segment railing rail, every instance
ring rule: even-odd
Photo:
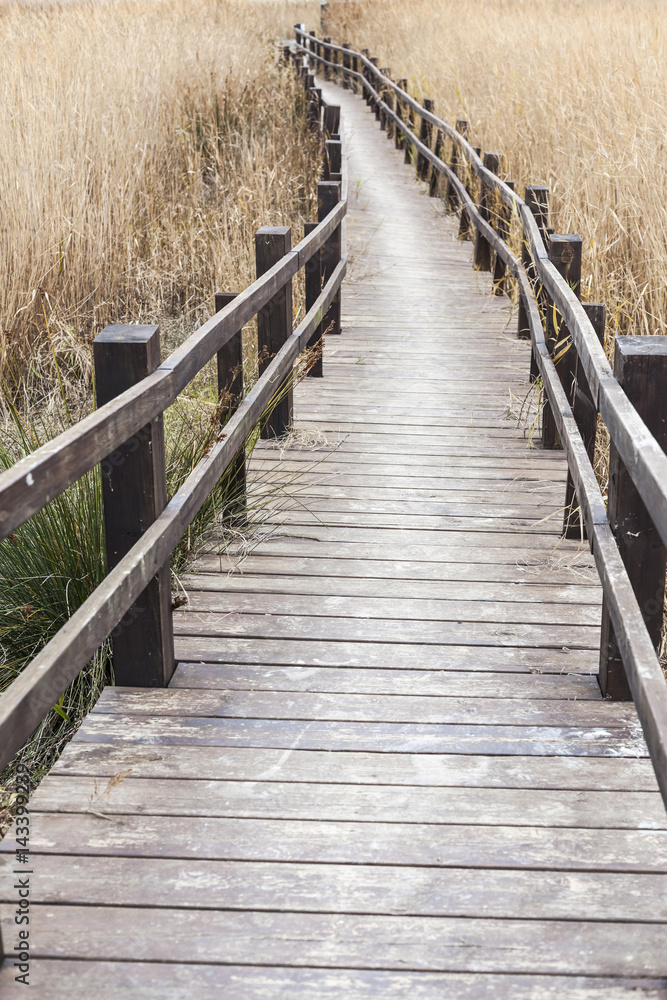
[[[605,605],[662,795],[667,805],[667,688],[655,646],[636,595],[640,582],[629,575],[608,515],[588,451],[572,409],[570,386],[564,386],[544,330],[538,297],[545,293],[561,315],[588,384],[592,404],[605,422],[612,442],[662,540],[667,546],[667,456],[615,376],[596,332],[580,300],[550,258],[538,224],[528,204],[484,162],[467,137],[417,101],[376,66],[377,60],[353,49],[306,35],[302,25],[295,25],[296,52],[360,86],[366,98],[385,124],[389,122],[403,145],[416,151],[420,165],[427,161],[438,175],[446,177],[462,214],[492,248],[516,280],[533,347],[533,356],[545,389],[548,406],[566,454],[584,526],[602,584]],[[483,216],[465,184],[443,158],[442,136],[449,138],[456,153],[453,162],[464,160],[483,187],[494,190],[521,224],[529,273],[505,240]],[[431,149],[427,129],[419,137],[410,125],[415,114],[435,130],[438,155]],[[609,654],[605,648],[601,652],[601,667]],[[390,104],[384,98],[388,93],[394,94]]]
[[[338,299],[346,268],[344,220],[347,209],[347,173],[343,159],[339,179],[320,183],[319,197],[322,204],[323,189],[333,205],[316,224],[308,224],[305,238],[203,325],[149,375],[22,460],[0,476],[0,538],[4,538],[53,499],[162,415],[199,371],[231,341],[248,321],[275,301],[277,296],[307,264],[307,314],[275,353],[256,382],[224,426],[224,431],[166,506],[88,598],[0,696],[0,768],[6,765],[47,715],[56,701],[121,621],[168,560],[197,513],[239,453],[249,435],[280,390],[300,353],[325,333],[332,305]],[[312,126],[324,134],[320,119],[328,106],[321,99]],[[323,283],[323,261],[329,261]],[[337,194],[331,199],[332,184]]]

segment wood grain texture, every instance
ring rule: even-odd
[[[510,311],[487,277],[470,269],[471,245],[459,241],[439,199],[422,197],[402,154],[377,126],[374,114],[352,91],[323,84],[323,102],[340,108],[351,200],[347,226],[352,264],[341,302],[341,336],[327,339],[323,378],[305,380],[295,389],[295,430],[286,441],[262,441],[248,466],[249,493],[270,503],[253,546],[209,544],[184,579],[191,605],[176,614],[178,667],[170,689],[151,694],[108,688],[34,798],[35,975],[60,998],[82,990],[97,997],[235,996],[242,1000],[411,998],[621,1000],[667,996],[667,821],[634,707],[600,700],[597,688],[600,590],[589,548],[560,536],[566,463],[562,453],[549,452],[510,414],[528,390],[529,346],[506,335]],[[0,854],[0,899],[11,900],[9,835]],[[373,63],[354,56],[374,81]]]

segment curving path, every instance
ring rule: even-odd
[[[349,276],[344,290],[342,336],[327,340],[324,379],[307,379],[295,393],[297,433],[279,449],[262,444],[250,466],[254,495],[270,499],[264,540],[231,576],[215,554],[203,556],[186,582],[191,604],[176,615],[178,670],[168,691],[108,689],[33,800],[33,980],[38,997],[272,1000],[557,1000],[667,997],[667,821],[632,705],[601,702],[596,680],[601,596],[586,546],[559,540],[566,468],[562,453],[535,448],[512,416],[528,391],[529,348],[517,340],[507,300],[490,296],[490,279],[471,270],[469,244],[456,240],[456,227],[418,184],[359,97],[324,84],[327,100],[342,103],[349,159]],[[4,842],[2,898],[10,897],[13,843]],[[23,996],[7,963],[0,974],[4,997]],[[13,942],[12,910],[4,904],[4,940]]]

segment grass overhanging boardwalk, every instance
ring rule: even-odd
[[[169,690],[108,689],[32,800],[32,979],[40,998],[72,996],[321,1000],[436,1000],[667,997],[667,820],[633,705],[601,701],[597,680],[601,593],[587,545],[560,539],[566,472],[564,453],[534,449],[509,413],[528,392],[529,347],[517,340],[507,300],[489,295],[489,279],[470,268],[470,244],[456,241],[457,227],[415,181],[360,98],[324,83],[326,99],[343,105],[351,196],[347,224],[351,265],[344,289],[342,336],[327,339],[324,379],[307,379],[295,392],[296,434],[283,448],[261,444],[249,472],[256,492],[283,480],[288,499],[268,517],[276,527],[231,576],[217,555],[202,556],[186,582],[191,604],[174,616],[179,665]],[[13,841],[2,846],[2,900],[13,900]],[[22,995],[7,961],[0,974],[3,998]],[[2,904],[5,946],[14,940],[13,910]]]

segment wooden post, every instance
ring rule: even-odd
[[[163,416],[159,415],[100,463],[108,571],[114,568],[163,511],[167,500]],[[118,686],[167,687],[175,667],[169,560],[159,570],[112,633],[114,678]],[[96,339],[93,344],[97,405],[101,407],[152,373],[160,365],[160,339],[158,326],[109,325]]]
[[[499,254],[496,254],[494,268],[493,284],[494,294],[499,295],[504,294],[505,290],[506,263]],[[506,244],[509,237],[510,231],[510,208],[503,202],[500,209],[498,218],[497,229],[498,233],[501,238]],[[506,185],[514,192],[514,182],[510,181],[505,181]]]
[[[218,404],[220,408],[220,426],[223,427],[238,408],[244,397],[242,331],[238,330],[217,353]],[[245,508],[246,498],[245,444],[234,458],[228,469],[229,491],[229,501],[225,510],[234,515],[239,513]],[[215,293],[215,309],[216,313],[232,302],[238,293]]]
[[[560,313],[554,310],[552,301],[548,298],[546,310],[546,341],[550,354],[554,358],[557,371],[562,385],[569,396],[574,375],[574,367],[576,356],[568,330]],[[580,292],[582,254],[582,244],[581,237],[577,235],[554,235],[549,238],[549,259],[579,298]],[[552,411],[547,398],[545,402],[542,418],[542,447],[549,450],[561,448]]]
[[[546,236],[546,230],[548,226],[549,204],[549,188],[545,186],[530,185],[525,187],[525,195],[524,200],[528,208],[534,216],[545,246],[549,246]],[[521,297],[519,303],[517,335],[519,339],[530,339],[530,329],[526,311]],[[536,274],[532,264],[532,257],[525,236],[522,242],[522,263],[532,284],[536,281]]]
[[[325,138],[330,138],[335,135],[339,135],[340,123],[340,106],[325,104],[324,109],[323,122]]]
[[[406,137],[404,145],[405,151],[404,162],[409,165],[412,161],[412,153],[413,147],[410,139]],[[415,132],[415,113],[412,107],[408,105],[407,112],[407,119],[405,119],[411,132]],[[406,83],[405,92],[408,93],[407,84],[407,80]]]
[[[320,125],[320,117],[318,96],[315,87],[311,85],[307,90],[307,122],[310,129],[315,132],[319,131]],[[311,74],[308,78],[314,85],[314,78]]]
[[[612,441],[610,448],[608,516],[621,555],[654,647],[659,650],[662,630],[667,552],[642,500]],[[625,393],[663,450],[667,450],[667,336],[622,336],[615,339],[614,373]],[[599,682],[603,696],[616,700],[631,700],[631,695],[605,601],[603,606]]]
[[[381,130],[387,130],[387,121],[386,114],[383,108],[379,106],[379,115]],[[379,92],[381,101],[387,103],[388,95],[387,89],[384,83],[380,84]],[[381,67],[380,70],[383,76],[390,78],[390,67]]]
[[[431,169],[429,187],[429,197],[438,197],[440,188],[440,179],[441,175],[439,170],[433,165]],[[440,129],[436,129],[435,154],[439,159],[443,160],[444,142],[443,132]]]
[[[396,127],[395,132],[395,149],[403,149],[405,139],[399,127]],[[397,116],[401,121],[403,120],[401,104],[401,100],[396,94],[395,111]],[[407,78],[402,78],[396,82],[402,91],[407,91]]]
[[[259,372],[260,376],[292,332],[292,285],[291,278],[257,314]],[[258,278],[291,251],[291,229],[287,227],[262,227],[257,231],[255,239],[256,259],[256,273]],[[261,431],[261,437],[265,439],[277,437],[287,432],[291,426],[293,410],[293,390],[283,385],[280,398]]]
[[[344,69],[350,69],[350,57],[347,53],[343,53],[342,62]],[[347,73],[343,72],[343,78],[342,85],[344,89],[349,89],[350,85],[350,79]],[[348,43],[344,43],[342,47],[346,50],[349,50],[350,46]]]
[[[304,266],[305,292],[305,303],[306,313],[310,310],[321,292],[322,288],[322,253],[320,249]],[[323,357],[322,324],[320,324],[309,340],[307,345],[308,349],[318,348],[318,356],[306,375],[312,377],[323,377]],[[304,237],[309,235],[318,225],[314,222],[306,222],[304,228]]]
[[[454,184],[448,178],[445,196],[445,201],[448,208],[452,212],[457,210],[459,206],[460,200]],[[469,135],[469,122],[464,119],[456,119],[456,131],[465,138]],[[458,160],[458,149],[453,142],[450,164],[450,169],[458,176],[457,170]]]
[[[330,139],[325,141],[325,152],[326,154],[325,161],[327,165],[329,175],[334,174],[340,175],[342,170],[342,144],[341,140],[332,140]]]
[[[471,239],[472,224],[469,220],[467,210],[462,205],[460,216],[459,230],[458,239]],[[472,198],[472,174],[466,162],[465,167],[466,174],[465,187],[468,193]],[[477,156],[481,156],[481,147],[472,147]]]
[[[371,96],[371,106],[374,112],[376,120],[379,120],[380,116],[380,107],[377,98]],[[369,81],[378,94],[382,92],[374,73]],[[370,61],[377,70],[378,67],[378,57],[370,57]]]
[[[363,93],[364,99],[367,105],[370,105],[370,95],[368,87],[363,87]],[[370,78],[369,71],[368,67],[364,64],[363,69],[363,75],[365,80],[370,83]],[[369,50],[366,48],[362,49],[362,54],[366,59],[370,59]]]
[[[419,150],[417,153],[416,168],[417,177],[423,181],[429,180],[430,163]],[[432,124],[422,117],[421,121],[419,138],[422,143],[430,149],[432,142]],[[426,111],[430,112],[434,112],[434,101],[425,97],[423,104]]]
[[[594,462],[597,422],[597,409],[593,399],[584,369],[577,354],[570,396],[570,400],[575,420],[581,434],[589,459]],[[585,539],[587,535],[585,527],[581,518],[571,474],[568,468],[563,531],[566,538],[580,538]],[[583,307],[601,344],[604,345],[606,314],[605,304],[584,303]]]
[[[476,235],[473,262],[474,267],[482,271],[491,271],[491,245],[478,229]],[[481,218],[491,224],[491,214],[489,208],[489,202],[490,194],[484,180],[480,178],[480,189],[479,212]],[[486,152],[483,159],[483,165],[494,174],[498,173],[501,157],[500,153]]]
[[[359,61],[357,55],[352,55],[352,68],[353,72],[358,73],[359,71]],[[351,88],[355,94],[359,94],[359,82],[354,76],[351,80]]]
[[[324,58],[331,63],[332,60],[332,54],[330,44],[332,40],[330,36],[328,36],[323,39],[324,45]],[[334,71],[328,66],[324,66],[323,71],[324,79],[330,81],[334,75]]]
[[[385,102],[390,110],[390,111],[394,112],[395,106],[398,102],[395,94],[393,90],[387,89],[384,96]],[[385,113],[386,119],[387,138],[391,140],[394,138],[396,129],[395,125],[392,119]]]
[[[322,280],[323,286],[329,280],[341,258],[342,245],[341,240],[341,228],[339,225],[322,248]],[[318,183],[318,222],[322,222],[340,201],[341,193],[341,186],[340,182],[331,181]],[[329,334],[339,335],[341,331],[340,318],[341,307],[339,290],[324,319],[322,330],[325,337]]]

